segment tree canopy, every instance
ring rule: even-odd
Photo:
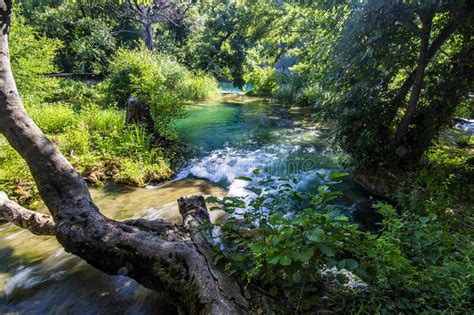
[[[17,1],[0,0],[0,225],[9,222],[36,235],[54,236],[63,248],[106,274],[126,276],[157,292],[171,311],[183,314],[272,314],[331,312],[340,313],[467,313],[473,309],[474,239],[474,136],[472,132],[474,79],[474,7],[471,0],[362,1],[170,0]],[[205,178],[230,190],[227,196],[185,196],[178,200],[179,217],[176,223],[151,217],[118,221],[103,214],[91,196],[90,187],[123,186],[128,191],[174,179],[185,188],[194,177]],[[177,133],[180,118],[199,119],[206,115],[211,119],[201,122],[211,137],[192,145]],[[309,156],[331,160],[331,167],[297,171],[274,175],[270,169],[287,158],[299,166]],[[234,147],[226,140],[227,128],[234,128],[242,147]],[[223,147],[207,153],[201,144],[225,139]],[[219,167],[210,171],[200,164],[185,168],[182,177],[175,173],[201,159]],[[265,107],[263,116],[252,116],[245,109]],[[260,137],[246,131],[248,120],[255,124]],[[34,211],[42,199],[50,214]],[[216,104],[226,110],[225,118],[212,111]],[[239,91],[236,97],[221,95],[230,91]],[[270,157],[262,164],[256,153]],[[285,131],[302,141],[295,144]],[[352,193],[364,196],[354,203]],[[323,135],[307,141],[307,134]],[[194,137],[201,137],[200,131],[190,130]],[[357,187],[345,195],[345,186]],[[236,168],[248,168],[242,176]],[[159,186],[156,195],[168,191]]]

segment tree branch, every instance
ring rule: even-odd
[[[55,235],[55,223],[50,215],[28,210],[20,206],[16,203],[8,199],[7,195],[4,192],[0,191],[0,217],[17,226],[28,230],[35,235]]]
[[[412,91],[405,115],[403,116],[394,136],[394,145],[397,146],[402,140],[408,131],[411,122],[414,116],[423,85],[425,73],[425,70],[428,64],[429,43],[432,25],[433,14],[426,14],[425,16],[421,16],[423,25],[421,31],[420,37],[421,45],[419,59],[417,67]]]
[[[56,238],[66,251],[78,256],[104,273],[126,275],[148,288],[158,291],[163,299],[177,306],[182,314],[239,314],[258,313],[257,309],[263,307],[256,294],[241,287],[224,273],[220,267],[214,265],[208,243],[204,245],[205,236],[198,229],[200,223],[193,218],[206,220],[207,216],[205,204],[192,208],[192,212],[181,208],[186,223],[183,227],[164,223],[136,220],[132,222],[118,222],[104,216],[93,201],[85,181],[58,150],[54,146],[27,114],[22,103],[11,71],[8,42],[9,17],[12,9],[10,0],[0,0],[0,16],[4,32],[0,35],[0,103],[0,131],[6,138],[10,144],[26,161],[40,193],[54,220]],[[14,210],[27,216],[16,220],[23,226],[31,227],[30,220],[36,221],[37,216],[16,207],[3,194],[2,202],[7,212]],[[8,214],[9,219],[15,218]]]
[[[427,64],[430,63],[439,50],[446,41],[456,30],[459,24],[458,19],[452,18],[446,25],[439,33],[430,46],[427,53]],[[403,103],[411,88],[415,80],[416,74],[416,69],[414,69],[407,77],[402,85],[398,91],[397,95],[395,96],[394,101],[399,103]]]

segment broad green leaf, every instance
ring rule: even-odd
[[[267,260],[268,263],[273,265],[277,264],[279,260],[279,256],[276,256],[272,257],[268,257]]]
[[[320,244],[317,246],[321,253],[327,256],[334,256],[335,252],[333,248],[324,244]]]
[[[422,216],[424,217],[420,217],[419,219],[420,223],[424,225],[428,223],[430,220],[430,218],[428,217]]]
[[[333,219],[336,221],[347,222],[349,221],[349,218],[348,217],[344,215],[339,215],[341,216],[337,216]]]
[[[316,242],[320,241],[322,236],[324,235],[324,231],[320,228],[315,228],[307,232],[307,238],[309,241]]]
[[[312,248],[308,248],[298,251],[293,251],[291,255],[294,260],[302,262],[308,262],[314,254],[314,250]]]
[[[348,173],[347,172],[337,171],[336,172],[332,172],[329,176],[330,179],[333,180],[337,180],[344,177],[348,175]]]
[[[214,203],[218,202],[218,198],[214,196],[209,196],[205,199],[206,203]]]
[[[352,271],[356,270],[359,266],[359,264],[356,260],[352,259],[346,259],[345,262],[345,266],[348,270]]]
[[[290,265],[292,261],[290,257],[286,256],[281,256],[279,259],[279,261],[280,265],[284,266],[288,266]]]

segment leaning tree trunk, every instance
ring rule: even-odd
[[[404,116],[403,116],[394,136],[394,141],[395,147],[399,145],[409,130],[409,126],[412,121],[416,111],[419,98],[422,90],[425,72],[428,60],[429,45],[433,15],[427,14],[429,15],[421,16],[422,22],[422,27],[420,31],[420,39],[421,45],[419,58],[412,90],[407,108]]]
[[[5,219],[18,218],[12,221],[27,229],[42,224],[36,232],[40,234],[54,233],[57,239],[67,251],[78,256],[105,273],[127,275],[146,287],[158,291],[164,299],[178,306],[179,310],[184,313],[237,314],[247,313],[262,305],[257,305],[255,295],[243,289],[225,274],[222,269],[213,264],[211,251],[208,242],[209,233],[201,230],[199,226],[209,218],[202,198],[183,199],[179,201],[184,224],[178,226],[160,221],[137,220],[124,222],[118,222],[105,217],[94,204],[85,181],[34,123],[25,111],[18,93],[10,66],[8,38],[12,8],[12,0],[0,0],[0,20],[1,24],[0,45],[0,132],[4,135],[15,150],[26,160],[41,196],[51,213],[51,217],[29,213],[8,200],[4,196],[0,198],[0,207]]]

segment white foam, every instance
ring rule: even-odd
[[[6,240],[11,240],[16,238],[23,233],[27,231],[26,230],[22,230],[16,233],[11,234],[5,237]]]
[[[13,293],[15,289],[20,288],[31,288],[37,284],[41,282],[41,278],[32,276],[33,270],[34,272],[34,267],[26,267],[28,268],[23,268],[17,273],[12,277],[7,280],[5,286],[4,290],[7,297]]]
[[[278,183],[278,176],[285,176],[286,173],[295,173],[290,171],[291,166],[287,164],[288,160],[292,154],[299,152],[316,152],[315,148],[311,146],[302,146],[301,142],[309,139],[313,139],[319,136],[319,131],[315,129],[294,128],[294,129],[279,131],[277,135],[280,144],[269,144],[256,149],[238,148],[230,146],[212,151],[206,156],[192,160],[177,176],[176,179],[183,179],[191,176],[220,184],[228,188],[228,196],[235,197],[243,197],[247,200],[254,198],[256,195],[247,189],[252,183],[261,180],[270,176],[274,180],[272,184]],[[296,177],[301,181],[295,189],[304,188],[317,179],[315,172],[319,172],[325,175],[329,174],[330,170],[323,169],[310,171],[298,170],[291,170],[296,172]],[[247,177],[253,181],[239,179],[239,177]],[[271,190],[270,185],[264,187],[267,192]],[[255,170],[260,170],[256,174]],[[330,153],[329,149],[326,153]]]

